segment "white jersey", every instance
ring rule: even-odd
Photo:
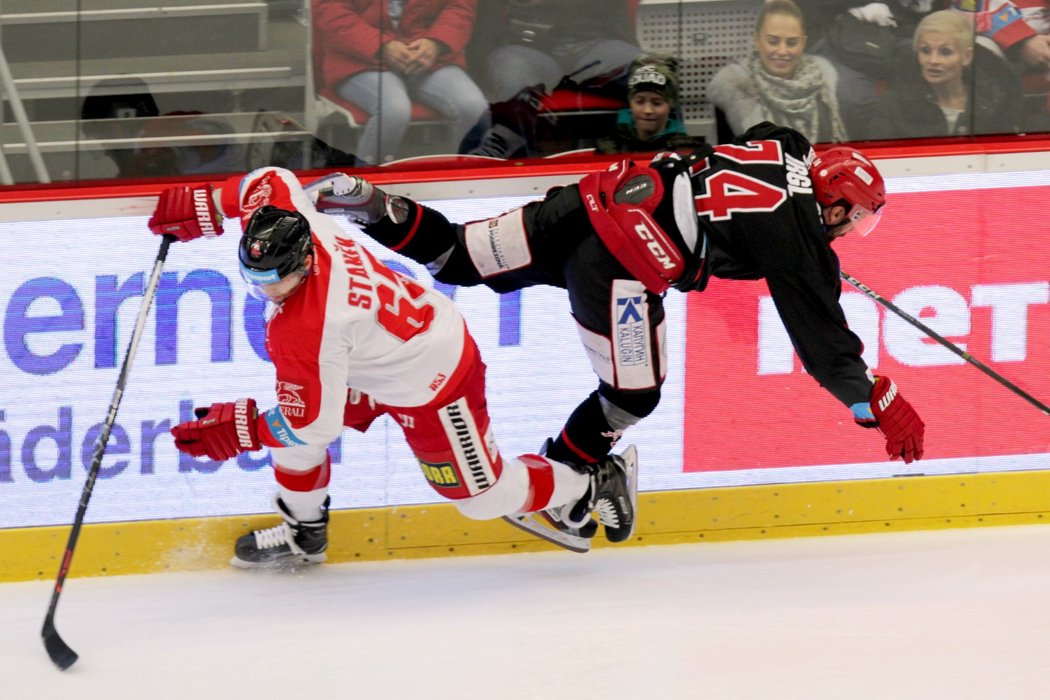
[[[313,266],[302,285],[277,308],[267,325],[266,346],[275,367],[278,405],[266,412],[267,424],[275,442],[292,449],[278,449],[274,461],[296,469],[318,464],[324,459],[326,447],[341,434],[348,387],[362,392],[381,404],[396,407],[419,407],[434,401],[457,380],[456,373],[464,360],[466,327],[452,300],[386,267],[355,241],[329,216],[318,212],[293,173],[283,169],[268,167],[231,181],[222,190],[224,213],[241,216],[243,227],[256,209],[267,204],[302,213],[309,220],[314,241]]]

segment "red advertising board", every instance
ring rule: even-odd
[[[867,239],[849,235],[835,243],[843,269],[1044,403],[1050,402],[1050,226],[1046,222],[1050,186],[891,194],[880,225]],[[849,411],[802,370],[771,307],[764,282],[713,280],[708,290],[688,299],[685,417],[683,470],[687,472],[877,462],[885,460],[884,442],[877,433],[856,428]],[[927,424],[925,459],[1050,453],[1050,417],[851,287],[844,284],[843,303],[852,329],[864,340],[868,363],[894,380]]]

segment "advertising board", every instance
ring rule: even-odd
[[[1050,438],[1046,416],[867,297],[846,286],[842,300],[851,327],[862,337],[869,366],[892,377],[927,422],[927,459],[909,466],[886,460],[880,435],[854,426],[850,413],[801,370],[762,283],[715,280],[704,294],[668,294],[668,376],[659,410],[628,432],[624,442],[640,446],[642,490],[652,490],[1050,468]],[[41,222],[0,223],[0,259],[7,261],[0,283],[3,344],[0,353],[0,529],[67,523],[81,490],[157,247],[141,216]],[[176,422],[190,418],[193,407],[250,395],[267,407],[275,401],[272,376],[263,345],[264,307],[246,294],[235,268],[236,222],[220,238],[172,247],[92,498],[88,523],[269,512],[273,485],[265,453],[246,454],[222,464],[177,454],[166,431]],[[844,269],[1044,401],[1050,393],[1050,252],[1041,218],[1050,190],[1050,172],[970,178],[949,176],[890,180],[890,204],[876,233],[863,239],[848,236],[836,243]],[[462,308],[489,367],[489,400],[496,437],[504,455],[535,451],[596,384],[561,290],[534,288],[501,297],[483,288],[438,287]],[[396,425],[384,418],[364,434],[348,432],[333,445],[332,506],[341,509],[436,502]],[[457,222],[493,215],[529,200],[524,196],[431,202]],[[427,271],[355,234],[380,259],[430,285]]]

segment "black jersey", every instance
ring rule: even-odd
[[[839,301],[841,287],[839,259],[832,249],[807,172],[813,153],[810,143],[797,131],[764,123],[755,126],[729,144],[718,145],[710,155],[673,167],[654,158],[653,166],[662,174],[666,195],[654,216],[688,256],[704,259],[703,273],[691,288],[703,289],[709,276],[731,279],[765,279],[771,296],[796,351],[807,371],[823,386],[847,406],[868,401],[872,384],[861,356],[862,342],[848,327]],[[695,223],[685,213],[695,211]],[[691,187],[682,186],[688,177]]]

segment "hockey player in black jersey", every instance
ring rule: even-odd
[[[573,411],[560,434],[546,446],[548,456],[581,466],[603,460],[624,430],[648,416],[659,403],[667,335],[662,294],[672,287],[682,291],[703,291],[710,277],[764,280],[804,369],[848,408],[859,425],[881,430],[889,457],[910,462],[923,457],[924,423],[888,377],[872,374],[861,357],[862,343],[848,327],[840,303],[840,266],[830,242],[850,231],[866,234],[875,226],[886,200],[883,179],[869,159],[853,149],[835,146],[816,159],[810,143],[796,131],[763,122],[729,143],[687,154],[660,153],[646,167],[624,160],[573,185],[552,190],[541,200],[492,218],[463,225],[449,223],[442,214],[402,197],[387,195],[362,179],[338,174],[321,183],[319,206],[344,207],[377,242],[427,266],[438,281],[460,285],[484,284],[501,293],[540,283],[565,288],[588,355],[599,378],[598,388]],[[617,327],[625,317],[644,320],[649,332],[642,358],[634,341],[629,358],[619,352]],[[578,514],[554,513],[553,518],[579,525]],[[586,519],[583,535],[594,531]]]

